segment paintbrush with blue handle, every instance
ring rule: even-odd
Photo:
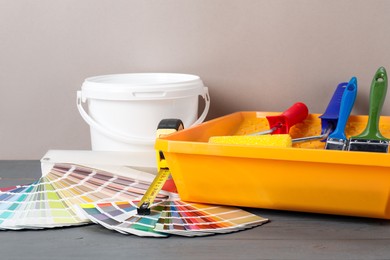
[[[347,144],[347,138],[345,133],[345,129],[348,119],[353,107],[354,103],[356,99],[357,91],[357,81],[356,77],[352,77],[347,86],[342,96],[339,114],[337,125],[335,129],[328,137],[326,142],[325,149],[330,150],[346,150]]]

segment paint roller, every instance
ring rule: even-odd
[[[289,134],[277,134],[273,135],[258,135],[254,136],[248,135],[224,136],[213,136],[209,138],[209,143],[218,144],[226,144],[241,145],[264,146],[280,148],[285,148],[292,147],[292,143],[307,142],[305,141],[317,140],[323,138],[323,135],[305,137],[292,139]]]
[[[266,116],[270,127],[270,129],[264,131],[252,133],[248,135],[232,136],[214,136],[209,138],[209,143],[222,144],[252,145],[266,146],[281,147],[291,147],[293,141],[288,133],[289,133],[290,128],[296,124],[301,122],[307,118],[308,114],[308,109],[306,105],[301,102],[297,102],[289,108],[282,113],[278,115]]]

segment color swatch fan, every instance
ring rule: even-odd
[[[158,201],[152,206],[150,215],[137,215],[137,207],[139,200],[133,201],[116,202],[85,204],[80,205],[81,210],[94,222],[108,228],[122,233],[126,233],[141,236],[164,237],[172,234],[184,236],[203,236],[221,233],[228,233],[242,230],[258,226],[268,221],[268,220],[237,208],[231,207],[184,202],[180,200],[177,194],[172,194],[172,198],[168,200]]]
[[[124,177],[108,172],[87,167],[69,164],[55,164],[48,174],[31,184],[0,189],[0,229],[33,229],[48,228],[83,224],[90,223],[90,220],[77,212],[74,206],[84,203],[124,200],[129,200],[141,197],[149,186],[154,176],[150,174],[150,181],[140,181],[138,177],[139,172],[134,170],[134,177]],[[161,199],[167,198],[167,195],[159,194],[158,198]],[[145,175],[148,173],[141,173]]]
[[[33,183],[0,189],[0,230],[37,229],[79,225],[88,224],[93,222],[122,233],[140,236],[165,237],[171,234],[186,236],[200,236],[238,231],[260,225],[268,220],[237,208],[184,202],[179,199],[178,194],[162,190],[157,196],[152,206],[150,215],[137,215],[137,205],[154,179],[154,175],[132,169],[128,169],[126,177],[105,170],[78,165],[63,163],[54,165],[48,173]]]

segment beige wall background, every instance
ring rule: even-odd
[[[382,65],[390,70],[390,1],[369,1],[351,0],[329,1],[303,0],[288,1],[278,0],[198,0],[194,1],[178,0],[135,1],[129,0],[67,0],[63,1],[43,0],[30,1],[14,0],[0,0],[0,159],[40,159],[48,149],[90,149],[89,128],[79,115],[76,106],[76,92],[86,77],[115,73],[148,72],[179,72],[199,75],[209,88],[211,99],[211,106],[208,119],[242,110],[281,111],[297,100],[305,102],[312,113],[323,113],[337,83],[349,80],[353,76],[358,77],[359,91],[353,114],[367,114],[370,83],[377,68]],[[390,115],[390,97],[384,104],[383,114]]]

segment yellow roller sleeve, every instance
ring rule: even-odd
[[[279,134],[275,135],[271,135],[249,136],[214,136],[209,138],[209,143],[222,144],[246,145],[260,146],[283,147],[292,147],[292,140],[290,135],[286,134]]]

